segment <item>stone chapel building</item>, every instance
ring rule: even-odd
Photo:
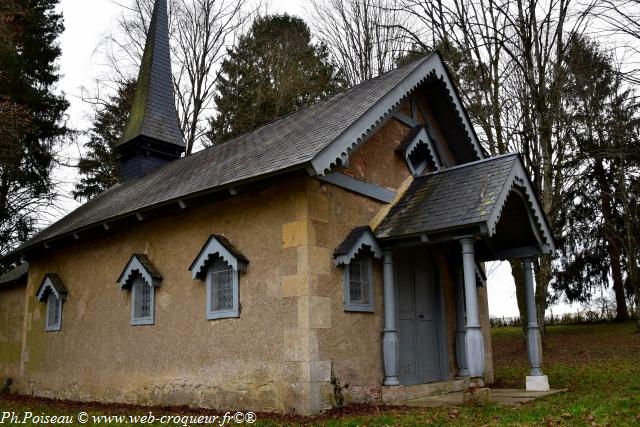
[[[63,399],[144,404],[189,405],[221,409],[315,413],[335,405],[334,379],[338,379],[347,402],[393,401],[493,382],[493,373],[486,289],[482,261],[520,258],[524,265],[529,310],[534,310],[532,265],[537,255],[554,251],[554,239],[519,154],[489,157],[481,146],[442,57],[433,53],[220,145],[186,156],[176,113],[171,73],[166,0],[156,0],[129,123],[117,148],[121,166],[121,181],[46,229],[3,258],[20,266],[0,278],[0,381],[10,377],[15,392]],[[542,371],[538,329],[535,320],[529,323],[530,390],[549,388]]]

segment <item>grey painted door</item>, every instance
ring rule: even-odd
[[[440,351],[440,323],[441,319],[437,275],[430,255],[426,247],[400,249],[394,253],[394,264],[398,311],[399,367],[399,377],[402,384],[408,385],[433,382],[442,380],[442,375]]]

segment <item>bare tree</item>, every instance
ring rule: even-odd
[[[633,84],[640,84],[640,61],[637,59],[640,55],[640,0],[604,0],[598,5],[599,15],[605,22],[608,30],[615,34],[620,35],[626,40],[624,47],[628,50],[628,59],[626,64],[625,75],[626,79]]]
[[[398,0],[308,0],[311,18],[311,25],[317,36],[327,45],[333,59],[344,74],[348,84],[351,86],[370,79],[395,67],[397,57],[406,51],[410,46],[400,26],[403,22],[403,13],[398,7]]]
[[[501,45],[514,65],[517,77],[516,90],[519,94],[519,103],[522,122],[519,145],[527,166],[533,176],[533,181],[553,231],[558,237],[563,234],[561,215],[565,202],[565,189],[570,183],[564,169],[564,164],[571,147],[565,143],[564,135],[568,129],[568,124],[562,122],[561,106],[562,100],[562,88],[565,81],[563,66],[567,52],[567,39],[584,32],[594,3],[579,6],[571,0],[539,0],[503,2],[499,4],[493,0],[496,8],[505,18],[507,25],[499,32]],[[552,278],[552,257],[544,254],[539,260],[536,271],[536,298],[539,322],[543,325],[549,283]]]
[[[190,155],[195,145],[205,133],[207,120],[213,111],[212,103],[215,83],[218,79],[219,65],[226,52],[226,48],[233,44],[237,34],[251,14],[247,12],[247,0],[169,0],[170,32],[170,40],[172,52],[175,91],[180,123],[186,144],[186,153]],[[108,85],[110,81],[123,82],[135,77],[144,49],[145,38],[153,7],[153,0],[130,0],[124,7],[125,11],[118,20],[115,31],[103,41],[102,48],[110,74],[104,83]]]
[[[505,126],[502,112],[505,106],[509,109],[512,98],[504,96],[504,83],[512,69],[512,64],[506,60],[498,32],[506,23],[506,19],[495,6],[493,2],[473,0],[453,0],[449,1],[435,0],[399,0],[398,5],[406,15],[413,18],[414,28],[401,24],[402,29],[414,45],[427,52],[439,47],[453,46],[471,66],[466,69],[473,74],[458,82],[462,87],[462,95],[475,123],[482,129],[482,136],[491,155],[506,153],[509,149],[509,141],[513,138],[514,128]]]
[[[561,218],[566,186],[570,185],[570,180],[563,168],[570,146],[564,143],[564,135],[570,125],[562,121],[561,104],[564,80],[563,67],[567,48],[565,40],[575,34],[582,34],[587,27],[595,2],[577,4],[577,0],[401,0],[401,7],[422,24],[414,31],[404,30],[414,42],[422,45],[425,50],[446,41],[468,56],[477,73],[466,82],[472,87],[463,89],[467,96],[480,97],[484,108],[471,109],[473,119],[483,130],[489,152],[495,154],[511,151],[521,151],[530,174],[554,233],[559,236],[565,232]],[[539,323],[543,324],[549,282],[552,277],[551,256],[541,256],[536,269],[536,295]],[[519,261],[512,263],[522,313],[522,285]]]

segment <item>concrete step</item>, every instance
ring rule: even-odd
[[[392,404],[425,397],[450,393],[463,390],[469,385],[469,378],[458,378],[448,381],[437,382],[424,384],[392,386],[382,386],[382,399],[384,403]]]

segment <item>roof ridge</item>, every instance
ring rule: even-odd
[[[141,177],[127,181],[137,181],[158,172],[172,164],[176,164],[182,160],[196,156],[202,153],[213,151],[221,149],[229,144],[239,141],[246,138],[262,129],[274,124],[295,114],[303,112],[321,104],[328,102],[346,94],[350,91],[359,87],[365,84],[369,84],[392,72],[403,69],[408,66],[417,62],[424,61],[435,53],[432,52],[397,68],[390,70],[375,77],[348,88],[327,98],[318,101],[308,106],[281,116],[259,126],[247,132],[221,143],[212,145],[203,149],[181,157],[173,161],[158,167]]]
[[[430,172],[417,178],[424,178],[445,173],[451,171],[456,170],[490,161],[491,161],[503,158],[515,156],[519,156],[519,152],[511,152],[482,159],[449,167],[448,168],[433,172]]]
[[[430,58],[438,57],[436,53],[431,53],[309,106],[286,115],[226,142],[179,158],[155,169],[142,177],[116,184],[47,227],[4,257],[16,256],[40,243],[51,241],[101,223],[116,220],[130,214],[173,202],[189,196],[274,174],[301,168],[336,138],[343,134],[343,128],[368,117],[372,105],[384,101],[398,86],[399,82],[407,82],[406,77],[424,69],[424,64],[430,64]]]
[[[307,106],[280,116],[249,131],[234,137],[233,138],[218,144],[213,145],[197,152],[190,154],[192,155],[224,145],[250,135],[261,129],[288,117],[297,113],[302,112],[320,104],[327,102],[345,94],[365,84],[369,84],[380,79],[387,74],[393,72],[403,69],[414,63],[425,60],[435,53],[432,52],[401,66],[385,72],[371,79],[359,83],[334,94],[327,98],[319,100]]]

